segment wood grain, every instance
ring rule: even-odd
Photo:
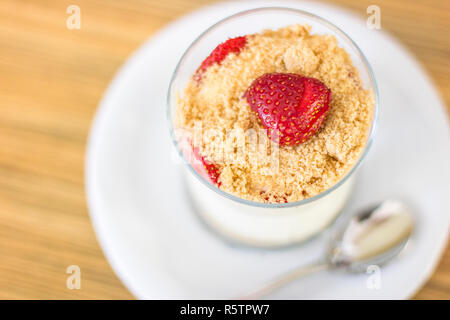
[[[116,277],[102,253],[94,234],[86,207],[83,172],[86,141],[93,116],[100,98],[117,69],[142,42],[169,22],[186,13],[210,2],[206,0],[126,0],[27,1],[1,0],[0,8],[0,299],[129,299],[133,297]],[[431,75],[448,106],[450,102],[450,46],[448,34],[450,26],[450,1],[396,1],[380,0],[375,3],[382,9],[382,28],[393,33],[416,55]],[[438,268],[426,285],[415,297],[421,299],[450,299],[450,251],[448,247]],[[73,264],[80,265],[82,272],[82,290],[67,290],[66,285],[66,267]],[[80,30],[66,29],[66,8],[71,4],[77,4],[82,10],[82,25]],[[343,0],[335,2],[363,16],[367,7],[375,2]]]

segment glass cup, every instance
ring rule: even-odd
[[[313,14],[296,9],[284,8],[260,8],[241,12],[219,21],[201,34],[186,51],[176,67],[169,88],[167,101],[169,125],[173,141],[189,172],[186,176],[187,186],[196,211],[208,225],[221,234],[237,242],[253,246],[270,247],[283,246],[301,242],[323,231],[336,219],[351,194],[357,169],[367,154],[374,137],[378,108],[378,96],[375,78],[367,60],[356,44],[341,30],[328,21]],[[347,51],[359,73],[363,86],[373,92],[374,96],[372,123],[364,150],[351,169],[336,184],[319,194],[301,201],[284,203],[263,203],[246,200],[225,192],[206,179],[199,171],[197,167],[191,164],[180,140],[180,136],[176,134],[176,111],[177,95],[181,95],[187,83],[203,61],[217,45],[229,38],[260,32],[265,29],[277,29],[294,24],[307,24],[312,27],[311,34],[329,34],[335,36],[340,46]]]

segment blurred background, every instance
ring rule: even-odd
[[[84,162],[86,142],[93,117],[104,91],[117,70],[138,46],[160,29],[183,14],[214,2],[207,0],[49,0],[0,0],[0,299],[132,299],[133,297],[116,277],[100,249],[91,224],[86,204],[84,186]],[[368,6],[374,4],[380,6],[382,29],[397,37],[417,58],[430,74],[446,105],[450,107],[450,1],[438,0],[409,1],[405,0],[340,0],[331,2],[364,17]],[[422,299],[450,299],[450,250],[448,246],[436,271],[415,298]],[[83,269],[82,290],[68,290],[66,268],[74,263]],[[70,29],[65,25],[70,14],[66,10],[71,4],[81,8],[82,22],[80,29]]]

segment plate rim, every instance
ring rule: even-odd
[[[216,10],[222,7],[237,5],[237,1],[221,2],[201,7],[184,15],[164,26],[146,40],[126,58],[125,62],[120,66],[110,81],[99,103],[91,124],[86,145],[84,178],[86,202],[96,238],[108,262],[119,279],[136,299],[145,299],[146,294],[142,292],[131,284],[128,273],[119,261],[111,246],[107,244],[104,227],[101,222],[98,206],[95,200],[97,196],[94,185],[95,176],[92,172],[96,162],[96,152],[102,129],[106,120],[106,114],[112,110],[108,107],[115,91],[129,74],[128,72],[139,59],[147,48],[158,42],[166,34],[179,27],[183,21],[192,19],[197,15],[202,15],[211,10]],[[449,238],[449,231],[447,226],[447,232],[443,235],[444,239],[436,246],[433,255],[433,259],[429,259],[422,271],[421,278],[405,290],[404,299],[412,298],[429,279],[439,263]],[[436,88],[435,83],[421,63],[400,41],[384,30],[383,36],[394,42],[421,74],[425,81],[430,84],[430,88],[438,101],[441,112],[446,115],[443,101],[440,93]],[[332,9],[349,15],[356,16],[352,11],[335,5],[320,3],[313,3],[309,1],[296,2],[290,1],[277,2],[277,6],[297,6],[303,2],[308,4]],[[256,1],[251,3],[254,9],[274,2],[270,1]],[[240,10],[245,10],[249,8],[246,2]],[[447,127],[449,129],[449,118],[445,116]]]

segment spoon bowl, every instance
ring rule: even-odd
[[[335,267],[342,267],[354,272],[365,272],[368,266],[373,265],[381,265],[389,261],[401,252],[406,244],[409,240],[414,228],[414,222],[412,214],[409,208],[403,202],[396,200],[386,200],[381,203],[368,209],[362,211],[358,214],[353,216],[344,224],[338,227],[337,231],[330,241],[326,258],[329,265]]]
[[[335,230],[328,245],[328,249],[324,258],[318,262],[310,265],[296,268],[268,282],[253,292],[240,299],[256,299],[264,296],[301,277],[317,271],[329,269],[341,269],[351,272],[365,272],[369,266],[375,265],[380,266],[390,261],[400,253],[409,241],[414,229],[414,221],[412,213],[408,206],[399,200],[389,199],[356,214],[336,225]]]

